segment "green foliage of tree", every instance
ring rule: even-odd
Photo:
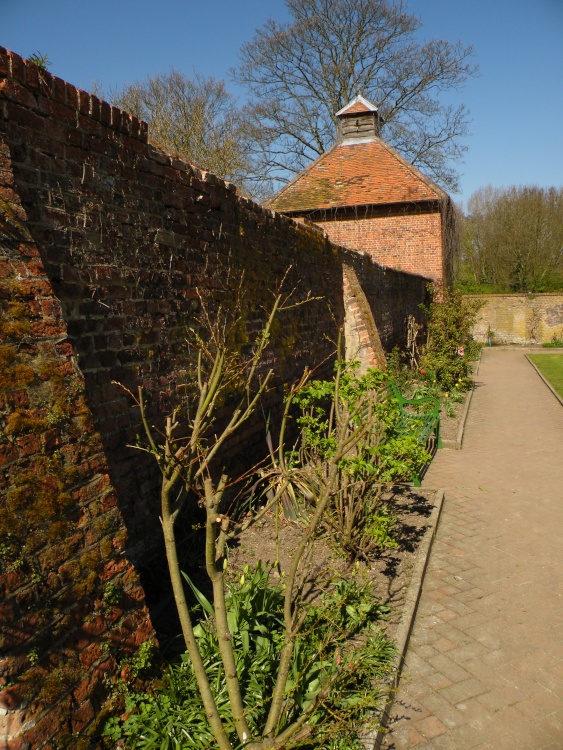
[[[386,122],[382,136],[410,161],[445,186],[455,189],[458,177],[451,163],[459,160],[465,149],[461,142],[467,131],[468,116],[464,106],[445,105],[440,98],[444,92],[459,89],[476,71],[471,46],[435,39],[421,45],[414,34],[422,26],[419,20],[406,12],[404,3],[391,0],[287,0],[286,5],[293,19],[285,25],[269,19],[240,50],[241,65],[233,73],[237,81],[246,87],[252,97],[247,108],[249,135],[261,176],[279,183],[288,181],[333,144],[335,135],[335,114],[359,92],[375,104]]]
[[[224,178],[239,183],[244,183],[250,169],[240,111],[235,100],[228,91],[224,81],[198,74],[193,78],[189,78],[173,68],[168,74],[158,74],[128,85],[109,96],[113,104],[133,114],[149,124],[149,139],[156,145]]]
[[[537,292],[559,291],[563,289],[563,188],[542,188],[535,186],[496,188],[489,186],[476,191],[470,199],[468,205],[468,216],[464,219],[462,246],[463,260],[458,286],[468,293]]]

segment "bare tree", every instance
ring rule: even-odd
[[[472,285],[490,285],[494,291],[534,292],[549,291],[563,288],[563,188],[541,188],[534,186],[495,188],[488,186],[474,193],[467,204],[469,214],[464,223],[463,242],[464,265],[462,278],[468,288]]]
[[[275,371],[264,371],[264,357],[269,345],[273,324],[277,313],[308,302],[312,297],[292,304],[291,297],[277,293],[268,318],[256,339],[249,357],[230,350],[229,340],[243,321],[238,301],[233,311],[219,309],[213,320],[201,298],[206,339],[191,330],[197,361],[193,401],[182,398],[166,419],[164,430],[157,430],[149,420],[141,386],[137,396],[126,389],[140,409],[146,441],[135,446],[154,458],[162,475],[161,494],[161,521],[171,582],[186,648],[193,668],[205,713],[218,750],[232,750],[243,746],[249,750],[280,750],[298,747],[315,732],[314,712],[339,684],[358,669],[354,661],[343,660],[331,673],[324,661],[316,693],[302,706],[294,707],[288,685],[292,678],[298,682],[304,678],[291,674],[293,657],[310,608],[306,595],[313,545],[328,507],[335,494],[343,462],[354,454],[357,444],[375,429],[374,397],[370,392],[351,406],[339,399],[344,364],[338,362],[330,421],[335,449],[314,469],[314,492],[310,496],[316,504],[304,520],[283,585],[283,640],[280,645],[276,675],[270,695],[260,698],[269,704],[262,727],[254,731],[249,720],[256,697],[250,690],[245,694],[228,614],[226,593],[227,541],[236,538],[277,506],[291,481],[292,471],[286,466],[284,436],[294,398],[310,379],[308,369],[288,391],[283,412],[278,457],[282,478],[275,492],[268,493],[266,502],[241,520],[233,512],[234,501],[222,502],[226,491],[235,484],[221,468],[217,459],[226,443],[255,412],[262,396],[268,391]],[[209,664],[204,661],[185,594],[179,560],[175,527],[178,516],[198,495],[205,510],[205,566],[213,591],[213,614],[227,695],[234,725],[226,725],[217,706],[222,689],[208,679]],[[232,401],[223,427],[217,417],[228,393]],[[239,741],[232,742],[233,726]]]
[[[275,182],[285,182],[332,146],[335,133],[334,115],[359,92],[377,105],[385,121],[383,137],[414,164],[448,188],[456,189],[457,175],[452,162],[460,159],[465,149],[460,140],[467,132],[468,114],[464,106],[445,105],[440,100],[441,93],[461,88],[465,81],[476,73],[471,47],[438,39],[421,45],[414,37],[421,21],[406,13],[404,3],[391,0],[285,0],[294,20],[284,25],[270,19],[240,50],[240,67],[232,72],[236,80],[247,88],[253,98],[247,106],[248,127],[260,173]]]
[[[197,74],[192,80],[173,68],[168,74],[159,74],[148,77],[145,81],[128,84],[122,90],[111,94],[112,103],[148,122],[150,139],[154,144],[220,176],[238,183],[244,181],[249,171],[249,163],[241,129],[241,115],[234,99],[227,90],[224,82]]]

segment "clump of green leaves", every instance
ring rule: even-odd
[[[544,342],[541,347],[548,348],[563,348],[563,338],[557,337],[559,336],[554,335],[552,338],[551,342]]]
[[[50,67],[50,61],[47,54],[43,54],[38,51],[29,56],[29,61],[36,65],[40,70],[45,71]]]
[[[339,478],[322,523],[336,544],[352,559],[359,557],[368,559],[382,549],[395,544],[390,532],[395,523],[392,511],[387,505],[383,511],[382,499],[386,485],[408,480],[417,473],[431,458],[414,434],[400,434],[398,430],[400,415],[396,401],[387,386],[388,374],[374,368],[360,377],[357,376],[357,363],[345,364],[339,361],[335,378],[330,381],[313,381],[294,395],[294,401],[302,410],[296,421],[301,429],[301,443],[298,460],[303,484],[308,482],[311,497],[316,497],[318,478],[322,474],[325,462],[337,452],[342,438],[337,438],[337,422],[348,424],[350,432],[362,430],[362,436],[352,451],[338,461]]]
[[[111,606],[116,606],[120,604],[122,599],[123,593],[123,587],[119,582],[109,581],[104,585],[103,599],[105,603]]]
[[[436,290],[433,290],[433,299],[428,307],[423,308],[428,317],[428,337],[420,363],[421,370],[433,372],[440,388],[447,393],[453,390],[468,391],[472,384],[470,376],[470,361],[475,359],[480,346],[472,339],[471,330],[482,302],[465,298],[459,291],[445,289],[441,300],[437,298]]]
[[[22,552],[22,548],[16,541],[13,535],[8,532],[0,544],[0,569],[4,569],[8,572],[12,572],[21,568],[26,564]]]
[[[378,623],[388,610],[374,599],[368,587],[352,580],[339,580],[308,611],[300,637],[295,643],[285,695],[281,726],[287,725],[316,699],[319,703],[310,718],[311,734],[301,746],[310,748],[322,746],[336,750],[361,749],[357,731],[369,713],[380,706],[386,676],[390,674],[395,650]],[[263,725],[268,711],[284,636],[283,609],[283,582],[271,586],[270,567],[259,563],[254,569],[246,568],[241,576],[229,585],[226,599],[228,618],[241,685],[244,690],[247,718],[253,732]],[[171,666],[157,694],[139,694],[129,690],[126,695],[126,719],[114,717],[107,722],[105,734],[114,741],[123,740],[126,747],[136,750],[158,750],[171,747],[199,750],[213,746],[214,739],[206,718],[191,660],[187,655]],[[203,616],[194,632],[216,694],[217,706],[232,744],[238,747],[232,714],[226,692],[213,605],[196,589]],[[328,683],[331,688],[319,699],[321,692]]]

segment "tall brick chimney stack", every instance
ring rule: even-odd
[[[336,114],[337,122],[337,138],[340,143],[349,144],[357,142],[362,143],[368,142],[380,137],[381,126],[384,122],[378,111],[377,107],[360,95],[358,95]]]

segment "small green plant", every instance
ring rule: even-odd
[[[28,658],[29,662],[32,666],[37,664],[39,662],[40,658],[39,651],[37,648],[32,648],[28,653]]]
[[[29,61],[36,65],[41,71],[46,71],[50,66],[50,61],[47,54],[43,54],[38,51],[29,56]]]
[[[411,392],[410,398],[414,399],[418,399],[430,397],[440,400],[442,397],[442,391],[438,383],[436,373],[421,368],[418,375],[418,379],[413,382],[413,388]]]
[[[399,543],[390,535],[398,522],[397,517],[386,504],[383,504],[373,516],[366,530],[366,534],[374,539],[378,547],[382,549],[392,548],[396,548]]]
[[[541,347],[548,348],[563,348],[563,338],[558,337],[555,334],[550,342],[544,342]]]
[[[134,655],[127,663],[132,677],[137,678],[140,674],[149,670],[153,665],[156,648],[154,643],[152,640],[148,640],[141,643]]]
[[[17,544],[13,535],[9,533],[5,535],[5,540],[0,543],[0,562],[7,572],[13,572],[22,568],[25,563],[21,548]]]
[[[118,606],[121,602],[123,594],[123,588],[121,584],[113,581],[110,581],[105,584],[104,588],[103,599],[106,604],[110,606]]]

